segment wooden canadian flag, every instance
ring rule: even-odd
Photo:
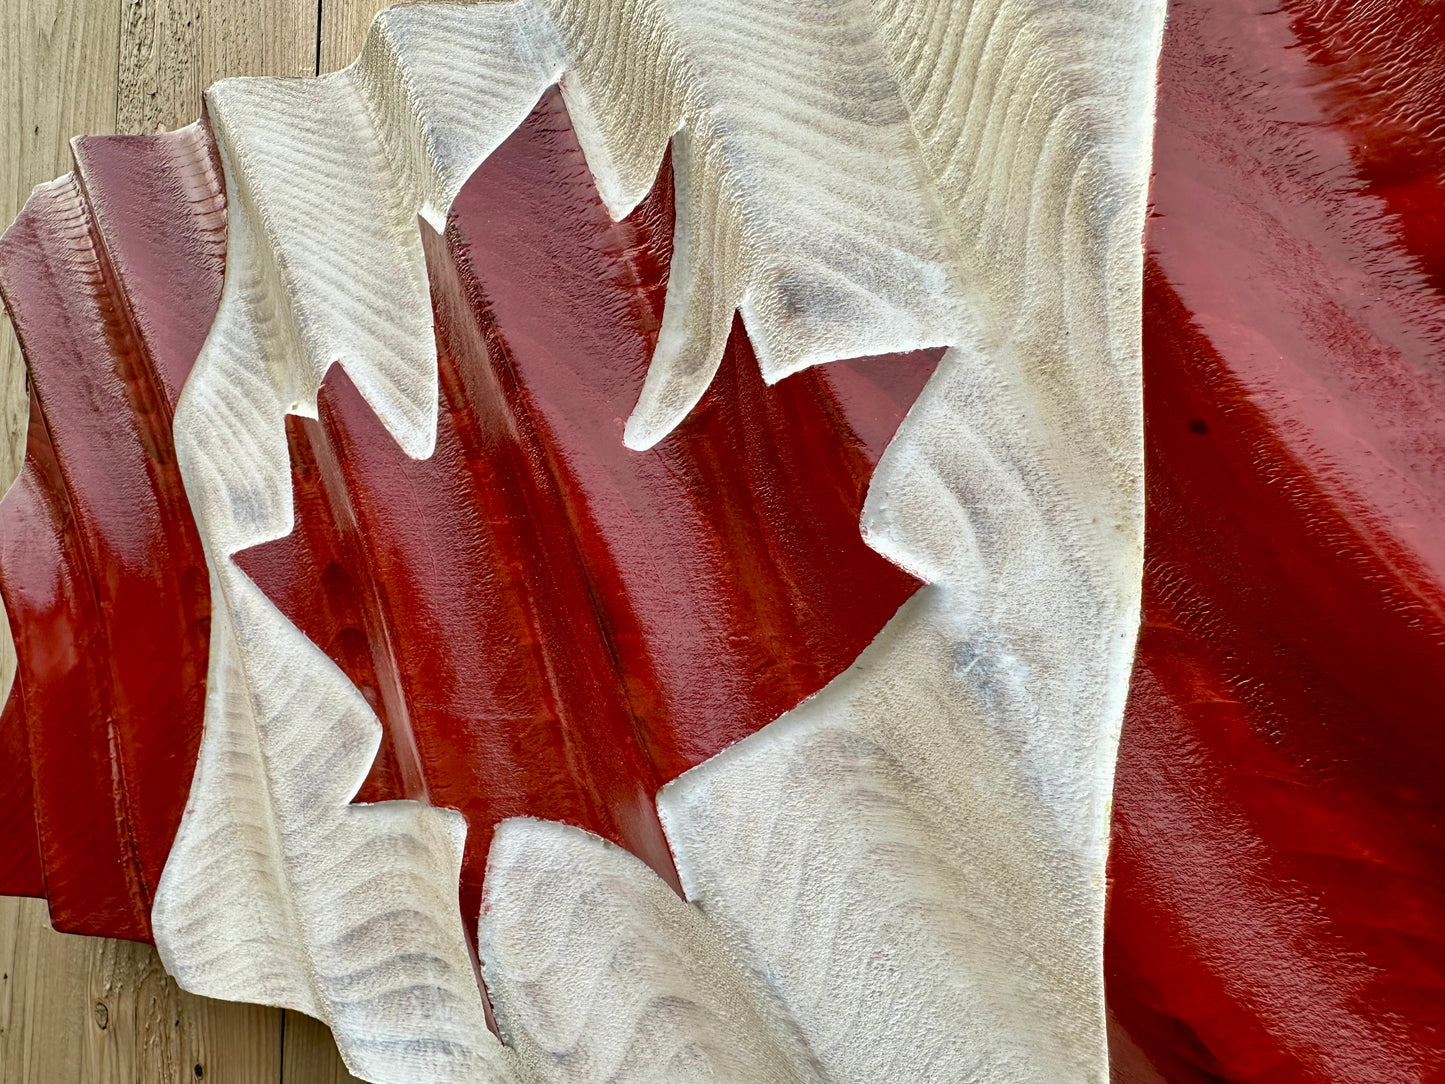
[[[1428,3],[1184,0],[1162,3],[656,5],[517,1],[384,12],[356,66],[317,80],[218,83],[199,124],[159,136],[78,139],[75,173],[38,189],[0,243],[0,285],[29,366],[25,468],[0,504],[0,585],[19,664],[0,722],[0,893],[45,896],[58,930],[152,941],[187,990],[303,1010],[328,1022],[352,1071],[376,1083],[539,1080],[1401,1082],[1445,1079],[1445,369],[1445,25]]]

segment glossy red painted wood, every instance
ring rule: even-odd
[[[714,386],[678,432],[647,453],[624,449],[621,429],[639,391],[659,326],[673,231],[670,169],[632,217],[614,224],[603,209],[558,95],[554,91],[469,182],[456,203],[445,239],[429,235],[427,247],[438,333],[442,399],[436,453],[426,462],[407,460],[340,370],[322,386],[318,422],[290,419],[298,527],[289,537],[237,555],[238,564],[364,689],[389,735],[362,798],[413,796],[462,810],[470,825],[462,886],[462,911],[474,920],[492,827],[507,816],[535,815],[586,827],[627,847],[676,883],[652,801],[659,786],[787,711],[846,668],[918,584],[863,544],[858,519],[872,467],[935,365],[940,352],[840,363],[765,387],[739,323]]]
[[[0,713],[0,895],[44,897],[44,877],[39,848],[24,709],[23,691],[16,681]]]
[[[170,428],[171,410],[218,304],[224,249],[224,208],[213,150],[206,135],[194,129],[158,137],[87,139],[78,142],[76,175],[37,190],[0,244],[0,284],[29,366],[33,400],[26,461],[20,480],[0,505],[0,584],[16,642],[38,836],[52,921],[58,929],[141,939],[149,937],[149,906],[183,810],[198,745],[205,692],[209,612],[208,577],[177,470]]]
[[[1445,302],[1440,271],[1445,253],[1445,15],[1435,4],[1175,0],[1162,61],[1144,326],[1148,504],[1144,626],[1118,766],[1106,958],[1110,1008],[1121,1030],[1116,1077],[1180,1082],[1427,1081],[1445,1079],[1445,563]]]
[[[1107,955],[1110,1006],[1129,1056],[1119,1078],[1188,1081],[1430,1080],[1445,1077],[1445,874],[1441,658],[1445,645],[1442,237],[1441,15],[1429,4],[1177,0],[1166,36],[1145,306],[1149,527],[1144,629],[1119,766]],[[837,364],[763,388],[744,336],[735,334],[717,384],[677,434],[648,454],[625,452],[619,439],[655,338],[671,238],[669,180],[624,224],[606,219],[555,95],[465,189],[445,239],[427,238],[441,351],[442,407],[437,456],[417,464],[399,453],[341,372],[327,380],[318,421],[289,420],[298,514],[294,535],[240,556],[243,565],[372,699],[388,733],[361,800],[408,795],[463,809],[471,820],[462,904],[473,915],[491,824],[524,811],[583,824],[624,844],[672,875],[651,802],[656,786],[788,709],[848,663],[915,585],[860,544],[856,516],[872,465],[930,369],[932,356]],[[0,828],[20,833],[0,876],[33,889],[41,868],[61,928],[145,937],[145,911],[189,787],[205,674],[205,581],[169,448],[169,411],[216,307],[223,239],[219,183],[202,137],[84,141],[83,187],[46,189],[0,246],[0,276],[35,373],[36,398],[26,475],[0,506],[0,579],[22,654],[20,690],[0,717],[0,756],[33,772],[0,782]]]

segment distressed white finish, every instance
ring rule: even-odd
[[[236,551],[289,533],[294,519],[284,413],[315,412],[316,389],[330,364],[339,361],[403,448],[417,457],[432,451],[437,405],[436,349],[416,215],[438,219],[469,171],[520,123],[557,72],[532,65],[525,10],[511,4],[477,8],[414,8],[380,17],[357,66],[316,80],[232,80],[217,84],[206,97],[226,172],[229,219],[227,270],[219,313],[178,404],[174,424],[178,460],[211,570],[213,617],[205,729],[190,801],[154,902],[153,925],[162,960],[185,988],[205,995],[294,1007],[328,1022],[352,1071],[379,1082],[511,1080],[514,1060],[488,1031],[456,899],[465,824],[458,813],[405,802],[350,806],[378,749],[381,728],[360,694],[229,559]],[[433,126],[427,95],[440,93],[446,105]],[[496,79],[476,74],[488,58],[502,70]]]
[[[352,1070],[376,1082],[544,1079],[1101,1081],[1105,1075],[1101,956],[1107,800],[1137,616],[1142,534],[1139,333],[1142,219],[1161,0],[718,0],[518,0],[467,7],[424,5],[384,13],[354,68],[315,81],[231,80],[207,96],[226,170],[232,224],[222,307],[176,413],[176,449],[210,562],[215,613],[205,734],[191,798],[152,916],[164,961],[188,990],[295,1007],[328,1021]],[[502,826],[494,846],[481,944],[509,1050],[487,1033],[455,899],[463,827],[457,814],[406,803],[351,806],[381,735],[359,692],[239,573],[229,556],[293,526],[283,414],[310,412],[327,366],[340,362],[403,448],[416,457],[431,451],[437,403],[434,347],[416,215],[438,225],[461,183],[559,77],[604,200],[620,216],[648,190],[670,136],[678,191],[677,245],[660,343],[626,440],[639,448],[662,438],[699,398],[719,361],[732,312],[741,310],[768,379],[830,359],[940,344],[953,346],[878,469],[863,520],[871,544],[930,581],[855,667],[799,710],[667,788],[660,808],[693,906],[676,899],[638,862],[581,833],[525,821]]]
[[[787,1016],[752,976],[736,965],[713,925],[697,909],[684,902],[642,862],[624,850],[574,827],[519,817],[500,824],[490,851],[480,944],[487,982],[502,1034],[549,1080],[574,1082],[725,1081],[740,1084],[800,1084],[824,1079]]]
[[[630,4],[550,2],[569,59],[564,94],[603,197],[615,216],[625,213],[649,191],[669,137],[675,133],[673,167],[677,185],[676,242],[661,335],[639,403],[625,430],[628,446],[646,448],[666,434],[697,402],[716,371],[735,311],[740,310],[765,378],[771,382],[817,362],[952,343],[963,316],[944,212],[932,189],[903,98],[894,86],[869,8],[863,0],[841,0],[809,5],[779,0],[696,3],[643,0]]]
[[[1114,756],[1134,646],[1142,563],[1141,242],[1160,7],[1150,4],[933,3],[879,4],[890,59],[940,199],[950,212],[972,325],[942,363],[876,471],[863,517],[869,543],[930,581],[850,671],[789,716],[666,788],[659,804],[688,894],[735,939],[748,963],[765,970],[832,1080],[1106,1081],[1102,962],[1104,871]]]

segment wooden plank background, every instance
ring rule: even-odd
[[[34,185],[70,171],[68,140],[75,134],[146,133],[182,126],[198,118],[203,88],[229,75],[310,75],[344,66],[357,54],[372,16],[387,0],[0,0],[0,227],[12,221]],[[355,1079],[345,1071],[326,1027],[298,1013],[215,1001],[179,992],[149,946],[58,934],[49,929],[43,901],[0,898],[0,1084],[341,1084]],[[0,328],[0,380],[17,383],[23,378],[17,347],[7,319]],[[13,478],[17,464],[0,461],[0,481]],[[0,659],[0,685],[7,685],[12,660]]]

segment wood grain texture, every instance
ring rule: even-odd
[[[230,294],[177,421],[178,443],[218,592],[206,740],[191,817],[155,913],[167,964],[193,987],[316,1011],[338,1026],[353,1064],[383,1079],[566,1078],[578,1048],[644,1076],[663,1072],[669,1048],[648,1041],[649,999],[663,996],[701,1041],[722,1002],[758,1047],[743,1076],[1038,1081],[1102,1076],[1102,864],[1106,799],[1137,605],[1139,552],[1138,253],[1159,6],[1097,0],[1065,10],[1046,3],[752,3],[714,10],[649,3],[406,8],[379,24],[355,69],[318,82],[224,83],[209,95],[231,181]],[[462,838],[456,816],[411,804],[348,805],[376,749],[377,727],[360,695],[266,605],[228,557],[291,528],[283,415],[314,412],[317,384],[337,358],[407,453],[431,452],[437,385],[416,215],[438,227],[459,185],[565,71],[564,89],[602,197],[618,215],[645,194],[670,139],[678,175],[678,227],[662,339],[627,441],[641,447],[662,439],[705,391],[739,310],[769,379],[838,358],[934,345],[954,346],[882,470],[864,524],[871,544],[933,582],[841,685],[674,791],[664,811],[695,904],[652,930],[612,929],[614,951],[644,961],[597,978],[580,952],[558,954],[498,1006],[517,1031],[507,1052],[485,1034],[453,900]],[[684,909],[624,862],[566,860],[569,842],[542,831],[521,839],[482,932],[487,944],[541,947],[600,891]],[[796,1037],[816,1059],[795,1074],[783,1040]],[[749,1014],[757,975],[769,976],[771,1008]],[[148,45],[130,69],[147,95]],[[602,1010],[578,1022],[576,998],[594,996]],[[548,1020],[586,1032],[546,1036]]]
[[[266,0],[241,3],[234,0],[122,0],[118,58],[117,131],[147,133],[181,127],[197,119],[204,89],[220,78],[241,75],[301,76],[314,74],[318,4],[313,0]]]
[[[181,991],[161,967],[152,948],[140,944],[63,935],[47,929],[42,901],[0,899],[0,1007],[0,1079],[10,1084],[74,1081],[90,1084],[172,1084],[199,1079],[226,1084],[260,1084],[281,1079],[281,1018],[276,1010],[208,1000]]]
[[[347,1071],[330,1032],[323,1023],[296,1011],[286,1010],[285,1017],[280,1084],[361,1084],[360,1080]]]
[[[195,129],[148,138],[86,137],[76,139],[77,173],[39,187],[0,241],[0,289],[26,352],[33,401],[26,468],[0,506],[0,583],[16,640],[34,810],[44,862],[44,892],[55,927],[61,931],[149,940],[149,897],[167,856],[194,761],[204,696],[206,579],[198,538],[187,520],[169,445],[168,404],[181,388],[177,373],[166,391],[158,378],[176,352],[195,353],[219,293],[225,215],[217,199],[189,200],[189,177],[204,172],[210,153]],[[139,272],[124,244],[157,240],[179,224],[195,259],[152,275]],[[111,215],[119,181],[119,203],[159,212],[147,221]],[[181,528],[173,545],[157,527],[173,514]],[[200,295],[176,286],[176,278],[201,279]],[[29,876],[4,891],[38,892]],[[122,179],[136,167],[141,183],[131,188]],[[159,153],[138,158],[129,152],[142,148]]]
[[[1445,102],[1445,7],[1411,2],[1173,0],[1162,61],[1144,305],[1148,517],[1144,617],[1116,786],[1106,964],[1110,1009],[1145,1057],[1175,1084],[1445,1080],[1445,743],[1439,721],[1445,694]]]
[[[11,222],[34,186],[69,170],[71,136],[118,131],[147,132],[184,125],[198,116],[204,86],[230,74],[302,75],[315,71],[318,6],[310,0],[194,0],[0,0],[0,170],[0,221]],[[0,909],[0,1079],[9,1084],[61,1081],[171,1084],[203,1078],[245,1084],[268,1084],[282,1079],[282,1010],[217,1002],[178,991],[149,946],[58,934],[49,929],[43,902],[4,899]],[[27,405],[22,361],[8,316],[0,322],[0,488],[6,490],[20,469]],[[285,1026],[285,1080],[322,1083],[349,1081],[326,1029],[299,1017]],[[7,695],[16,662],[7,622],[0,632],[0,695]]]
[[[1163,10],[1104,4],[875,3],[889,71],[906,104],[932,190],[947,210],[972,333],[958,339],[878,468],[862,522],[871,543],[930,581],[851,671],[808,704],[664,790],[658,802],[689,895],[730,931],[755,969],[765,971],[834,1079],[1104,1080],[1106,1074],[1101,973],[1104,863],[1113,762],[1137,620],[1142,534],[1142,445],[1138,331],[1144,179],[1147,170],[1153,65]],[[821,964],[842,944],[873,945],[867,984],[843,984]],[[870,998],[911,1021],[897,1032],[873,1026]],[[784,883],[765,871],[796,866],[807,872]]]
[[[350,63],[358,53],[374,14],[387,5],[388,0],[324,0],[313,8],[309,0],[296,0],[301,25],[292,44],[297,48],[298,74],[334,71]],[[329,1029],[319,1021],[296,1010],[284,1010],[284,1036],[281,1084],[354,1084],[359,1080],[347,1071]],[[215,72],[213,78],[244,74],[278,74],[276,70],[263,67],[243,69],[237,67]],[[275,37],[276,31],[267,26],[265,34]],[[202,81],[203,90],[213,80]],[[306,40],[314,41],[308,48]]]
[[[5,32],[0,42],[0,84],[5,108],[0,113],[0,144],[6,148],[0,159],[0,218],[7,224],[15,217],[33,186],[70,170],[68,139],[77,134],[106,134],[115,131],[117,112],[117,43],[119,38],[120,10],[118,0],[5,0],[0,3],[0,24]]]
[[[327,73],[339,70],[352,63],[360,53],[373,19],[377,13],[391,4],[394,0],[323,0],[320,6],[320,44],[318,73]]]
[[[13,219],[34,186],[69,170],[69,137],[80,132],[113,132],[116,118],[116,50],[120,10],[115,0],[82,0],[78,3],[7,0],[0,7],[0,93],[4,94],[0,120],[0,216],[7,225]],[[43,902],[0,899],[0,1054],[0,1080],[106,1080],[99,1072],[107,1059],[97,1046],[89,974],[102,963],[103,944],[49,932]],[[28,409],[22,361],[8,316],[0,329],[0,423],[4,424],[0,484],[7,490],[19,471]],[[8,697],[14,670],[14,651],[8,621],[0,629],[0,694]],[[111,956],[108,965],[137,978],[143,971]],[[114,1036],[101,1031],[99,1036],[115,1047]]]
[[[503,1036],[554,1084],[642,1084],[654,1081],[724,1081],[739,1084],[820,1084],[827,1079],[767,987],[736,966],[718,928],[633,856],[585,831],[555,822],[516,817],[501,824],[492,847],[486,908],[506,914],[544,916],[546,935],[522,922],[484,922],[482,952]],[[578,981],[605,992],[603,996],[577,996]]]
[[[278,613],[229,558],[293,529],[284,416],[314,414],[322,376],[337,361],[403,450],[420,458],[434,449],[438,377],[417,216],[438,228],[462,182],[558,79],[601,197],[616,218],[646,194],[670,140],[677,183],[674,255],[660,337],[626,440],[640,448],[664,438],[707,388],[739,311],[768,380],[823,361],[935,344],[953,346],[883,461],[862,522],[870,544],[930,582],[855,668],[790,716],[689,774],[662,802],[684,887],[717,928],[669,944],[614,931],[619,954],[695,953],[696,974],[710,974],[723,941],[782,1001],[777,1026],[796,1030],[833,1079],[1100,1080],[1106,1072],[1101,954],[1108,793],[1137,620],[1142,531],[1139,323],[1142,227],[1160,7],[1102,0],[1067,8],[1037,2],[750,4],[723,9],[644,2],[575,5],[521,0],[466,8],[418,5],[384,15],[352,69],[312,82],[232,81],[207,94],[226,165],[232,229],[223,306],[176,417],[177,449],[217,586],[207,729],[195,789],[154,910],[161,952],[189,988],[295,1006],[330,1021],[354,1070],[379,1080],[567,1077],[573,1051],[634,1052],[629,1071],[662,1073],[666,1050],[639,1031],[650,967],[593,976],[575,951],[548,961],[533,981],[499,986],[498,1019],[514,1022],[509,1051],[481,1031],[454,900],[462,826],[444,810],[406,803],[350,805],[379,745],[380,727],[359,692]],[[544,896],[503,881],[481,922],[484,944],[545,943],[626,870],[563,863]],[[533,832],[513,870],[547,867],[564,841]],[[532,1012],[551,997],[598,997],[599,1012],[571,1016]],[[560,1044],[515,1022],[565,1019],[577,1027]],[[763,1057],[749,1070],[787,1079],[786,1061]],[[701,991],[687,1020],[711,1018]]]
[[[463,914],[477,914],[493,825],[509,816],[533,816],[585,828],[626,848],[677,884],[650,798],[660,786],[797,705],[846,668],[919,584],[865,546],[857,527],[869,473],[938,361],[938,354],[839,362],[766,387],[740,327],[713,387],[672,443],[640,453],[623,447],[618,420],[631,408],[655,340],[671,256],[673,194],[670,169],[628,219],[615,223],[601,201],[555,89],[462,188],[442,242],[426,237],[442,387],[435,453],[425,461],[408,460],[340,372],[331,372],[318,399],[320,425],[289,417],[297,528],[287,538],[235,555],[241,570],[362,689],[386,731],[360,802],[414,798],[461,811],[469,823],[460,894]]]
[[[7,491],[19,473],[24,453],[24,436],[28,408],[24,364],[11,322],[6,315],[0,318],[0,495]],[[13,645],[7,632],[0,632],[0,698],[8,690],[14,665]],[[3,609],[0,609],[0,629],[9,628],[3,620]]]

